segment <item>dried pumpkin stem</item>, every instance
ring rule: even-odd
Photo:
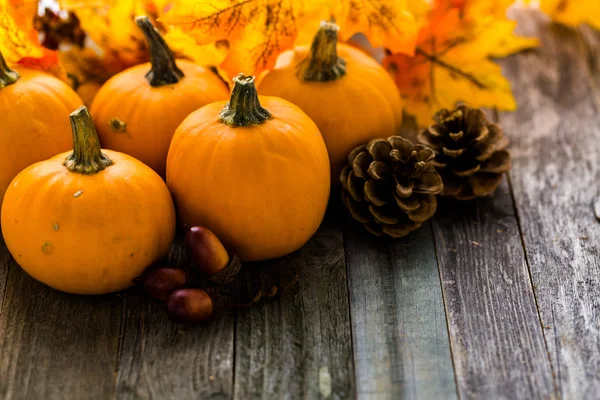
[[[177,83],[184,77],[184,73],[177,67],[173,53],[161,35],[154,27],[147,16],[140,16],[136,18],[136,23],[145,36],[149,49],[151,59],[152,69],[146,74],[146,78],[152,87],[158,87]]]
[[[86,107],[82,106],[70,115],[70,119],[72,128],[74,150],[65,160],[63,164],[69,171],[82,174],[91,175],[97,173],[114,164],[101,150],[99,141],[93,121]]]
[[[234,85],[230,100],[221,112],[220,117],[221,121],[226,124],[233,127],[258,125],[266,121],[271,116],[270,112],[262,107],[259,100],[256,88],[254,84],[254,77],[240,74],[233,79]]]
[[[313,41],[309,55],[298,65],[297,72],[297,76],[304,81],[317,82],[323,82],[334,81],[343,77],[346,73],[346,61],[337,55],[337,43],[339,27],[334,22],[326,21],[322,21],[319,29]]]
[[[0,89],[13,84],[17,82],[20,76],[17,72],[10,69],[7,64],[1,52],[0,53]]]

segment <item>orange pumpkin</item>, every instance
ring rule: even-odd
[[[322,22],[320,29],[315,37],[311,48],[304,46],[285,52],[279,57],[274,70],[263,76],[258,85],[259,91],[265,95],[281,97],[297,105],[316,123],[324,137],[331,163],[332,183],[338,183],[341,171],[347,162],[347,157],[351,150],[373,139],[394,135],[400,128],[402,121],[402,103],[400,95],[392,79],[382,66],[362,51],[345,44],[337,44],[338,26],[331,22]]]
[[[294,251],[306,243],[319,227],[327,206],[330,186],[329,165],[326,147],[316,125],[295,105],[276,97],[258,97],[254,84],[254,78],[240,74],[235,80],[230,103],[219,102],[206,106],[191,114],[177,130],[172,142],[167,161],[167,182],[174,198],[183,226],[203,226],[213,231],[232,253],[247,261],[253,261],[281,257]]]
[[[71,114],[74,148],[73,152],[60,154],[49,160],[32,165],[17,176],[7,190],[1,214],[2,232],[9,251],[25,271],[38,280],[56,289],[77,294],[101,294],[122,290],[132,285],[132,280],[139,275],[150,265],[168,252],[175,230],[175,212],[169,192],[163,180],[151,169],[128,155],[111,151],[102,151],[90,115],[84,106]]]
[[[70,87],[59,79],[39,71],[21,68],[14,70],[9,69],[0,52],[0,108],[3,112],[0,128],[0,205],[9,184],[20,171],[32,164],[68,150],[71,145],[68,118],[70,112],[82,105],[82,101]]]
[[[106,82],[95,96],[90,110],[98,130],[99,137],[103,147],[128,154],[142,161],[164,177],[167,153],[173,134],[182,121],[192,112],[210,103],[228,98],[229,89],[219,76],[208,69],[184,60],[175,61],[172,52],[147,17],[140,17],[135,20],[146,36],[150,50],[151,62],[133,67],[116,75]]]

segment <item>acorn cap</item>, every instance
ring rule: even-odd
[[[234,255],[230,257],[230,260],[227,266],[217,273],[207,278],[212,282],[218,285],[225,285],[233,282],[240,271],[242,267],[241,259]]]

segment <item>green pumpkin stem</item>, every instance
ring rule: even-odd
[[[247,76],[240,74],[233,79],[234,85],[230,100],[223,109],[220,114],[220,118],[222,122],[230,126],[236,127],[243,126],[252,126],[260,124],[266,121],[271,116],[270,112],[262,107],[260,103],[254,82],[255,78],[252,76]]]
[[[137,25],[143,33],[146,39],[150,53],[152,68],[145,76],[152,87],[159,87],[177,83],[184,77],[184,73],[177,67],[173,53],[159,32],[154,27],[147,16],[140,16],[135,19]]]
[[[326,82],[338,80],[346,74],[346,61],[337,55],[337,44],[339,27],[334,22],[326,21],[322,21],[319,30],[313,40],[309,55],[297,66],[297,76],[304,81],[315,82]]]
[[[20,76],[17,72],[10,69],[7,64],[1,52],[0,53],[0,89],[13,84],[19,80]]]
[[[70,119],[72,128],[74,150],[65,160],[63,164],[69,171],[82,174],[89,175],[95,174],[114,164],[104,153],[102,153],[97,133],[92,119],[86,107],[82,106],[70,115]]]

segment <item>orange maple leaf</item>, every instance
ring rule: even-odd
[[[148,15],[154,22],[164,35],[165,39],[177,57],[187,58],[199,64],[217,65],[225,59],[226,49],[216,43],[200,47],[193,39],[178,28],[166,26],[158,22],[158,18],[171,8],[170,0],[61,0],[61,7],[75,13],[81,22],[83,28],[92,44],[82,49],[72,48],[66,51],[71,54],[61,54],[63,59],[68,62],[68,70],[81,81],[95,80],[101,82],[113,75],[129,67],[148,61],[148,54],[144,37],[134,22],[135,17],[139,15]]]
[[[348,0],[346,1],[337,1],[338,6],[333,8],[333,15],[340,28],[340,36],[342,40],[347,40],[356,33],[364,33],[373,47],[384,47],[395,53],[413,54],[417,36],[417,26],[414,16],[409,10],[409,6],[406,0]]]
[[[413,53],[416,36],[416,24],[404,0],[303,0],[176,0],[173,9],[162,18],[165,23],[177,26],[190,35],[201,45],[226,40],[229,44],[229,52],[221,66],[231,75],[236,75],[240,72],[256,74],[273,67],[280,53],[293,47],[300,36],[300,42],[313,35],[320,20],[334,17],[341,27],[340,35],[346,39],[358,32],[364,32],[374,45],[382,45],[399,52]]]
[[[415,55],[395,54],[388,55],[384,61],[384,66],[391,71],[406,103],[406,110],[415,115],[420,126],[425,126],[430,123],[432,115],[441,108],[451,108],[461,101],[476,107],[496,107],[503,110],[514,110],[516,106],[512,93],[510,84],[502,75],[501,68],[489,58],[496,56],[504,56],[512,52],[537,45],[537,41],[533,39],[518,38],[512,35],[515,22],[490,16],[465,17],[460,9],[452,8],[443,12],[436,9],[430,12],[426,25],[422,27],[419,33]]]
[[[0,0],[0,50],[9,64],[20,64],[31,68],[35,68],[50,72],[66,80],[64,72],[60,66],[57,53],[44,48],[39,41],[37,33],[33,27],[33,19],[37,11],[37,3],[30,0]]]

